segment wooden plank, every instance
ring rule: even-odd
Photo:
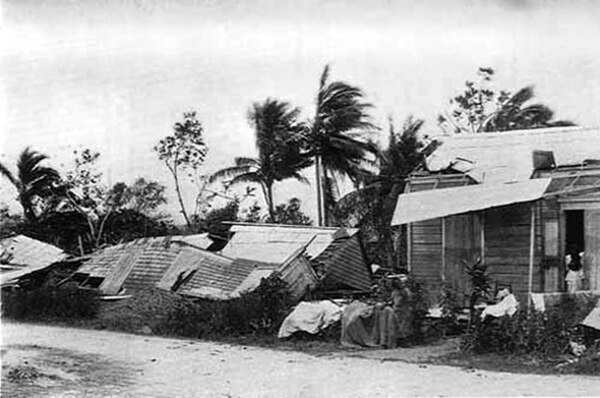
[[[531,302],[530,296],[533,291],[533,271],[534,267],[535,233],[535,208],[532,204],[531,211],[531,236],[530,241],[529,262],[528,285],[528,292],[527,307],[529,311]]]
[[[126,280],[134,266],[139,253],[137,252],[128,252],[123,255],[115,267],[113,267],[99,287],[99,290],[105,294],[110,295],[118,294],[125,280]]]
[[[600,289],[600,209],[589,209],[584,211],[584,229],[585,243],[584,266],[584,273],[587,280],[587,289],[594,290]]]

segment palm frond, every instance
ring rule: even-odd
[[[213,183],[220,180],[233,179],[241,175],[247,174],[247,173],[251,172],[252,168],[248,166],[232,166],[220,170],[214,173],[208,177],[208,182]]]
[[[18,181],[12,173],[4,164],[0,163],[0,174],[2,175],[7,179],[8,179],[11,184],[18,188],[19,187],[19,183]]]

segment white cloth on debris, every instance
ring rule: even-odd
[[[541,312],[545,312],[546,308],[545,307],[545,298],[543,293],[531,293],[530,296],[535,310]]]
[[[480,317],[484,320],[487,316],[500,317],[507,315],[511,316],[515,314],[517,310],[518,306],[518,302],[513,294],[508,294],[499,303],[491,305],[485,307]]]
[[[315,334],[337,322],[340,321],[344,306],[335,303],[329,300],[324,301],[306,302],[299,303],[289,315],[283,321],[278,334],[278,338],[286,338],[298,331],[303,331],[308,333]]]
[[[595,307],[586,317],[581,323],[582,325],[599,330],[600,330],[600,299],[599,299]]]

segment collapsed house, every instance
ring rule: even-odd
[[[144,238],[102,249],[92,254],[89,260],[78,269],[74,277],[82,287],[95,288],[105,295],[112,296],[146,288],[154,287],[175,292],[190,297],[221,300],[237,297],[242,293],[252,291],[260,285],[262,279],[278,272],[281,278],[292,287],[291,293],[297,300],[315,285],[316,279],[308,262],[287,260],[277,264],[269,264],[262,262],[224,256],[204,250],[211,243],[195,236],[164,237]],[[207,243],[202,248],[202,242]]]
[[[465,266],[479,258],[486,266],[497,285],[508,287],[523,300],[528,294],[565,292],[565,255],[573,252],[584,253],[582,259],[586,290],[600,290],[600,160],[600,129],[582,128],[550,128],[542,129],[441,137],[438,148],[426,160],[424,167],[416,170],[409,176],[404,194],[399,197],[391,225],[407,225],[407,265],[413,275],[425,283],[433,301],[439,300],[443,283],[452,286],[463,299],[467,289]]]
[[[24,279],[33,274],[47,270],[54,264],[58,263],[66,258],[66,254],[59,248],[47,243],[21,235],[0,239],[0,286],[3,287],[18,284],[20,280]]]
[[[221,253],[225,256],[233,258],[240,258],[272,264],[280,264],[286,261],[304,261],[308,259],[319,280],[319,289],[331,292],[368,292],[372,286],[371,273],[358,233],[358,229],[302,226],[274,224],[231,223],[230,233],[233,234],[227,245],[223,248]]]

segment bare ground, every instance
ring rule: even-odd
[[[134,335],[103,331],[77,329],[4,322],[2,326],[2,396],[37,397],[41,396],[74,397],[114,396],[191,397],[367,397],[423,396],[598,396],[600,392],[600,377],[564,375],[536,375],[478,371],[445,366],[408,363],[404,361],[419,360],[447,351],[448,347],[388,350],[340,351],[315,355],[300,352],[199,341]]]

